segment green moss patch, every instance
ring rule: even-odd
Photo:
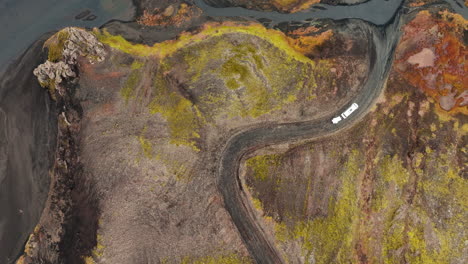
[[[45,45],[48,49],[48,60],[55,62],[59,61],[61,59],[65,44],[69,37],[69,32],[65,30],[62,30],[57,33],[48,40],[45,44]]]

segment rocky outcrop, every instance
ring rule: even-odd
[[[38,66],[33,72],[35,76],[37,76],[38,80],[42,85],[47,84],[49,80],[54,80],[55,85],[62,83],[63,79],[73,78],[77,76],[69,65],[62,61],[55,63],[48,60],[46,62]]]
[[[52,94],[57,87],[65,80],[72,80],[77,77],[77,75],[74,70],[77,63],[77,58],[80,56],[88,58],[90,63],[100,62],[104,60],[106,52],[102,43],[100,43],[94,35],[82,29],[78,28],[69,27],[62,30],[53,36],[45,43],[45,47],[49,48],[49,52],[54,51],[60,55],[59,61],[55,62],[51,61],[51,57],[49,53],[49,60],[37,67],[33,72],[35,76],[37,76],[39,82],[43,87],[48,86]],[[58,91],[61,93],[60,88]]]
[[[83,263],[81,255],[90,255],[90,249],[96,244],[97,207],[88,188],[84,190],[82,176],[82,166],[79,160],[79,142],[78,137],[81,126],[82,107],[76,100],[74,94],[78,75],[76,71],[79,57],[85,57],[91,64],[105,60],[106,51],[103,46],[94,35],[80,28],[65,28],[47,40],[44,46],[48,48],[49,59],[34,70],[34,74],[42,86],[49,89],[57,108],[62,110],[58,113],[58,124],[57,147],[55,153],[55,163],[50,173],[51,183],[47,201],[40,220],[25,247],[24,255],[19,259],[18,263]],[[84,213],[90,217],[83,217]]]
[[[99,62],[104,61],[106,54],[106,52],[102,43],[98,41],[95,35],[83,29],[77,28],[72,28],[70,27],[65,29],[69,34],[69,38],[65,45],[63,52],[63,56],[67,64],[71,65],[75,65],[78,56],[83,56],[89,59],[90,63]]]

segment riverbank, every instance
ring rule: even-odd
[[[56,138],[56,109],[49,97],[39,85],[36,78],[32,73],[35,66],[45,59],[46,54],[42,52],[42,46],[47,35],[38,40],[22,55],[15,62],[11,64],[1,76],[0,90],[0,206],[1,210],[0,221],[0,263],[11,263],[17,258],[23,247],[25,242],[37,223],[42,212],[48,193],[50,180],[48,171],[55,159],[54,155]]]

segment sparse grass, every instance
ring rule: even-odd
[[[175,91],[170,90],[170,88],[167,84],[163,76],[164,70],[159,69],[154,85],[156,95],[149,106],[150,112],[153,114],[159,113],[167,120],[171,136],[170,143],[177,145],[184,145],[192,147],[195,151],[199,150],[194,140],[200,137],[198,131],[201,126],[201,114],[195,105]]]
[[[142,135],[138,137],[139,142],[144,154],[146,157],[151,159],[153,156],[153,150],[151,142],[147,139],[142,136],[144,135]]]
[[[144,66],[145,63],[144,62],[137,59],[135,59],[132,63],[130,68],[133,70],[137,70]]]
[[[318,217],[310,221],[302,222],[296,225],[293,234],[293,238],[303,240],[303,254],[306,258],[313,252],[317,264],[334,263],[347,263],[353,249],[352,246],[354,227],[358,219],[358,210],[356,186],[356,178],[359,173],[359,168],[363,162],[358,151],[354,151],[344,165],[341,175],[341,186],[337,198],[329,200],[329,208],[327,217]]]

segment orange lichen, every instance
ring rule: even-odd
[[[320,2],[320,0],[273,0],[272,3],[276,8],[282,11],[289,12],[294,13],[292,12],[297,12],[309,8],[311,5],[316,4]]]
[[[152,11],[144,10],[142,16],[137,19],[137,23],[147,26],[164,26],[173,25],[178,26],[184,23],[189,21],[195,17],[199,15],[199,8],[183,3],[177,8],[174,8],[174,6],[170,6],[163,10],[159,9],[155,9]],[[177,9],[177,11],[174,10]]]
[[[415,1],[410,3],[409,6],[412,7],[418,7],[422,6],[426,4],[425,0],[418,0],[420,1]]]
[[[331,30],[327,30],[327,31],[321,33],[321,34],[314,36],[300,36],[296,38],[288,38],[288,41],[291,46],[296,50],[301,53],[305,55],[310,55],[316,51],[316,48],[320,46],[330,39],[333,34]]]
[[[80,69],[83,74],[86,74],[87,77],[94,80],[102,80],[115,78],[119,78],[125,75],[123,74],[125,73],[117,71],[101,73],[96,72],[96,66],[94,65],[83,61],[83,62],[80,63]]]
[[[468,28],[468,21],[459,15],[453,14],[446,11],[438,13],[438,17],[426,11],[421,11],[404,29],[404,34],[402,38],[402,43],[399,45],[397,53],[397,66],[396,68],[409,83],[417,87],[437,102],[441,110],[447,111],[451,114],[460,113],[468,114],[468,77],[466,74],[468,67],[465,62],[468,56],[468,51],[460,38],[458,33],[462,32]]]
[[[302,36],[307,35],[311,33],[316,33],[321,30],[320,29],[314,26],[311,26],[307,27],[302,27],[289,32],[288,31],[288,35],[297,36]]]

